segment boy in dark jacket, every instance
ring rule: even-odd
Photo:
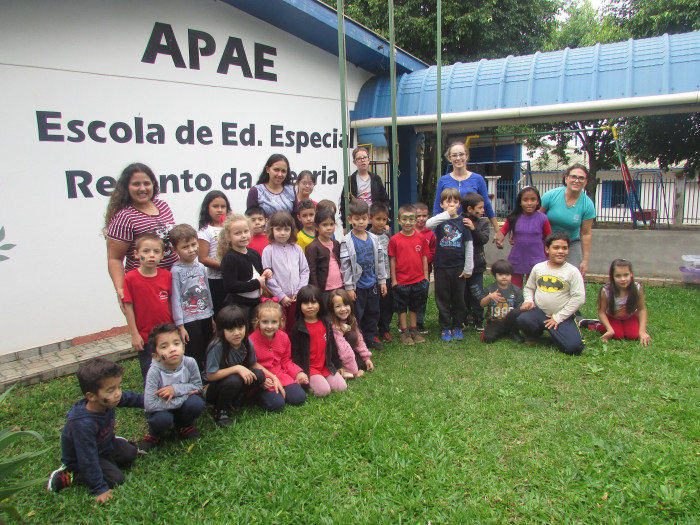
[[[143,394],[121,390],[123,367],[104,358],[96,358],[81,365],[77,375],[80,386],[86,397],[74,405],[67,414],[67,421],[61,434],[62,458],[63,465],[51,474],[47,486],[48,491],[57,492],[74,483],[86,484],[99,503],[104,503],[113,497],[112,492],[113,487],[124,482],[124,476],[118,467],[130,466],[139,452],[137,446],[123,438],[114,436],[115,414],[115,407],[130,407],[144,409]]]
[[[465,223],[470,229],[472,234],[473,246],[474,267],[472,275],[467,281],[465,289],[465,302],[467,313],[467,320],[464,327],[472,326],[479,332],[484,332],[483,321],[483,309],[480,304],[483,287],[483,275],[486,269],[486,263],[484,251],[484,245],[488,242],[490,234],[489,220],[483,218],[484,210],[484,199],[479,193],[469,192],[462,199],[462,206]]]

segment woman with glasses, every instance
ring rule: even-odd
[[[316,201],[312,200],[310,196],[316,186],[317,175],[308,170],[303,170],[298,174],[295,187],[296,197],[297,204],[303,200],[311,200],[316,205]]]
[[[588,267],[592,236],[592,227],[596,214],[594,203],[584,192],[588,178],[588,170],[582,165],[577,163],[566,168],[562,181],[564,186],[549,191],[542,196],[542,204],[539,211],[546,214],[550,223],[552,232],[561,231],[567,232],[571,240],[567,262],[577,267],[585,278]]]
[[[389,198],[384,187],[384,183],[380,177],[369,170],[370,162],[368,150],[362,146],[354,149],[352,153],[353,163],[358,169],[349,176],[350,192],[347,204],[345,198],[344,189],[341,194],[340,209],[341,220],[344,227],[345,226],[346,206],[352,200],[356,198],[367,202],[370,207],[372,203],[379,202],[383,202],[390,208]]]
[[[498,231],[498,224],[490,200],[486,183],[482,176],[467,170],[467,164],[469,157],[465,144],[461,142],[455,142],[449,146],[446,153],[446,157],[453,167],[453,171],[441,177],[438,182],[433,212],[433,216],[443,211],[440,205],[440,196],[443,190],[450,188],[458,189],[462,198],[466,193],[473,192],[480,194],[484,200],[485,215],[491,223],[495,231]],[[459,212],[462,212],[461,207]]]

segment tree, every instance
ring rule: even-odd
[[[563,0],[494,0],[487,2],[479,0],[442,0],[442,54],[443,64],[479,60],[483,58],[495,58],[533,53],[543,47],[556,26],[556,15],[563,4]],[[431,65],[436,61],[437,1],[395,0],[395,38],[398,45]],[[389,37],[388,0],[345,0],[345,14],[387,38]],[[335,9],[336,3],[331,0],[324,1]]]
[[[568,165],[570,160],[567,152],[572,141],[576,137],[580,145],[574,149],[577,153],[587,153],[589,176],[585,192],[594,200],[598,181],[596,175],[599,170],[609,169],[619,164],[612,132],[607,130],[586,131],[591,129],[615,126],[621,123],[620,119],[605,119],[596,121],[568,121],[533,125],[531,129],[538,132],[553,131],[552,135],[527,137],[525,144],[530,154],[537,152],[547,160],[552,153]],[[552,34],[548,46],[548,50],[553,50],[591,46],[596,44],[621,40],[621,31],[609,16],[607,19],[598,14],[587,0],[582,3],[570,3],[564,11],[565,17],[557,31]],[[557,131],[576,130],[575,133],[557,133]]]
[[[683,172],[690,177],[694,177],[700,169],[700,113],[690,113],[628,118],[624,138],[632,158],[646,162],[658,162],[661,170],[685,162]],[[695,0],[615,0],[608,10],[608,17],[614,20],[633,38],[643,38],[694,31],[700,29],[700,4]]]
[[[671,167],[685,163],[683,169],[686,176],[693,178],[700,169],[700,112],[690,114],[678,114],[631,118],[624,130],[623,137],[626,147],[632,158],[644,162],[658,162],[660,169],[667,170]]]

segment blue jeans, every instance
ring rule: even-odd
[[[159,437],[166,433],[173,425],[178,429],[191,427],[206,407],[205,401],[199,395],[191,395],[180,408],[170,410],[166,410],[149,413],[147,417],[147,422],[149,426],[149,434],[155,437]]]
[[[373,287],[365,289],[356,288],[355,314],[359,326],[366,344],[371,345],[377,333],[377,327],[380,316],[380,303],[381,295],[379,289],[379,285],[375,284]]]
[[[284,397],[279,393],[261,388],[256,395],[259,406],[264,410],[274,412],[282,410],[287,404],[295,406],[302,405],[306,399],[306,393],[299,383],[294,383],[284,387],[285,393]]]
[[[562,322],[554,329],[548,330],[557,347],[560,351],[569,355],[580,355],[584,347],[584,344],[578,327],[573,315]],[[521,313],[517,320],[517,326],[527,338],[531,340],[539,337],[545,329],[544,323],[547,319],[546,315],[538,306],[533,309]]]

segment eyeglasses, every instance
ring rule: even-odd
[[[311,187],[315,186],[315,183],[312,181],[304,181],[299,183],[300,186]]]
[[[357,157],[353,160],[360,162],[366,161],[370,159],[369,158],[368,156],[365,156],[361,157]]]
[[[409,223],[415,223],[416,221],[416,217],[412,216],[403,216],[405,217],[401,217],[398,219],[402,222]]]
[[[461,158],[466,157],[466,153],[460,152],[461,153],[450,154],[450,157],[453,158]]]
[[[585,176],[573,175],[569,175],[569,178],[575,181],[583,181],[587,178]]]

